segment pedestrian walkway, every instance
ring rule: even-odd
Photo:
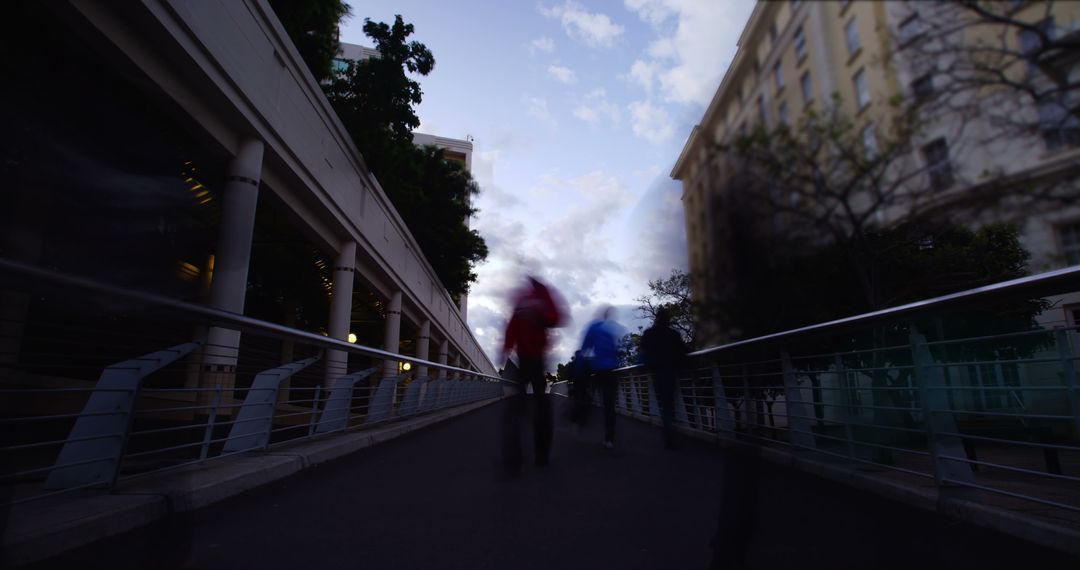
[[[1021,541],[802,474],[762,463],[758,476],[747,477],[740,463],[712,444],[683,439],[681,450],[664,451],[659,430],[620,416],[616,450],[602,449],[600,420],[578,438],[565,419],[565,401],[557,397],[556,434],[550,467],[527,467],[521,479],[500,480],[496,468],[500,403],[297,474],[225,501],[64,555],[34,568],[307,568],[504,569],[709,568],[720,515],[742,504],[753,507],[742,525],[725,527],[728,538],[739,535],[730,529],[751,528],[748,559],[750,568],[997,568],[1077,568],[1077,561]],[[729,568],[734,544],[721,541],[717,568]]]

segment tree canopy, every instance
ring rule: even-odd
[[[717,300],[708,310],[709,318],[720,320],[735,338],[747,338],[872,311],[1026,275],[1028,254],[1021,245],[1016,226],[992,223],[973,230],[955,219],[967,219],[964,213],[940,208],[941,171],[911,157],[922,126],[918,108],[894,101],[892,122],[866,127],[874,130],[872,138],[841,112],[841,102],[835,97],[832,105],[820,111],[810,110],[795,126],[780,125],[773,130],[760,129],[716,150],[730,168],[729,187],[716,198],[721,216],[716,264],[728,268],[721,289],[708,296]],[[1008,324],[1028,328],[1041,307],[1020,302]]]
[[[340,0],[270,0],[271,7],[283,25],[307,66],[317,81],[322,82],[331,76],[334,60],[339,50],[338,31],[340,21],[350,14],[350,5]]]
[[[690,279],[686,272],[676,269],[672,269],[668,277],[648,281],[649,293],[637,298],[638,305],[637,310],[640,317],[655,321],[656,315],[661,308],[666,307],[669,311],[672,328],[678,332],[686,343],[693,347],[695,338],[695,309],[691,294]]]
[[[465,294],[476,277],[473,268],[486,258],[488,251],[483,238],[468,226],[468,219],[477,211],[471,204],[479,189],[471,175],[460,163],[447,160],[441,149],[414,147],[411,133],[420,123],[413,107],[422,101],[422,88],[410,74],[426,75],[433,70],[436,60],[423,43],[407,40],[414,32],[414,25],[405,23],[399,14],[392,25],[365,20],[364,31],[374,42],[381,56],[351,63],[325,86],[327,96],[380,184],[399,213],[447,291],[456,299]]]

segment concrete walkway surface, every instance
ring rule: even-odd
[[[600,418],[582,435],[576,437],[559,409],[552,464],[544,469],[528,466],[520,479],[503,480],[497,466],[500,403],[300,472],[203,509],[174,514],[147,527],[70,552],[32,568],[350,568],[459,569],[737,568],[740,551],[748,568],[948,568],[953,569],[1080,568],[1078,560],[1034,544],[815,477],[738,456],[713,445],[684,438],[681,450],[664,451],[657,429],[620,416],[617,448],[611,452],[600,447]]]

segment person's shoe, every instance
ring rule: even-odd
[[[603,443],[603,447],[610,450],[610,449],[614,449],[614,443],[610,440],[605,440]]]

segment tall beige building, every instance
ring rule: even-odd
[[[696,295],[714,294],[728,269],[717,249],[725,247],[723,221],[728,217],[717,197],[728,189],[732,165],[716,145],[730,143],[761,125],[770,130],[783,123],[793,124],[809,109],[823,110],[838,95],[842,114],[853,121],[865,147],[875,148],[886,124],[897,116],[896,97],[911,101],[939,88],[947,78],[937,76],[897,46],[924,41],[929,19],[948,17],[950,6],[934,2],[897,1],[882,2],[860,1],[808,2],[804,1],[758,2],[739,38],[737,52],[698,126],[694,127],[670,175],[682,183],[690,269]],[[919,162],[925,173],[910,183],[931,189],[937,203],[956,202],[987,185],[987,166],[994,168],[996,180],[1015,179],[1069,172],[1080,162],[1080,137],[1047,132],[1033,133],[1029,137],[999,136],[987,119],[967,120],[962,129],[956,127],[959,117],[939,116],[913,143],[910,160]],[[1080,262],[1080,208],[1055,209],[1009,219],[1020,223],[1022,244],[1032,253],[1031,267],[1036,273]],[[1053,34],[1073,33],[1080,21],[1080,3],[1053,4]],[[1040,2],[1008,2],[1014,16],[1037,23],[1045,14],[1047,5]],[[1046,317],[1053,322],[1076,324],[1080,318],[1080,297],[1062,300],[1057,313]],[[886,224],[895,212],[878,212],[880,221]],[[725,338],[719,331],[708,331],[714,342]],[[1023,38],[1008,38],[1003,41],[1022,42]],[[985,213],[978,221],[991,221]],[[995,215],[1019,214],[999,211]]]

